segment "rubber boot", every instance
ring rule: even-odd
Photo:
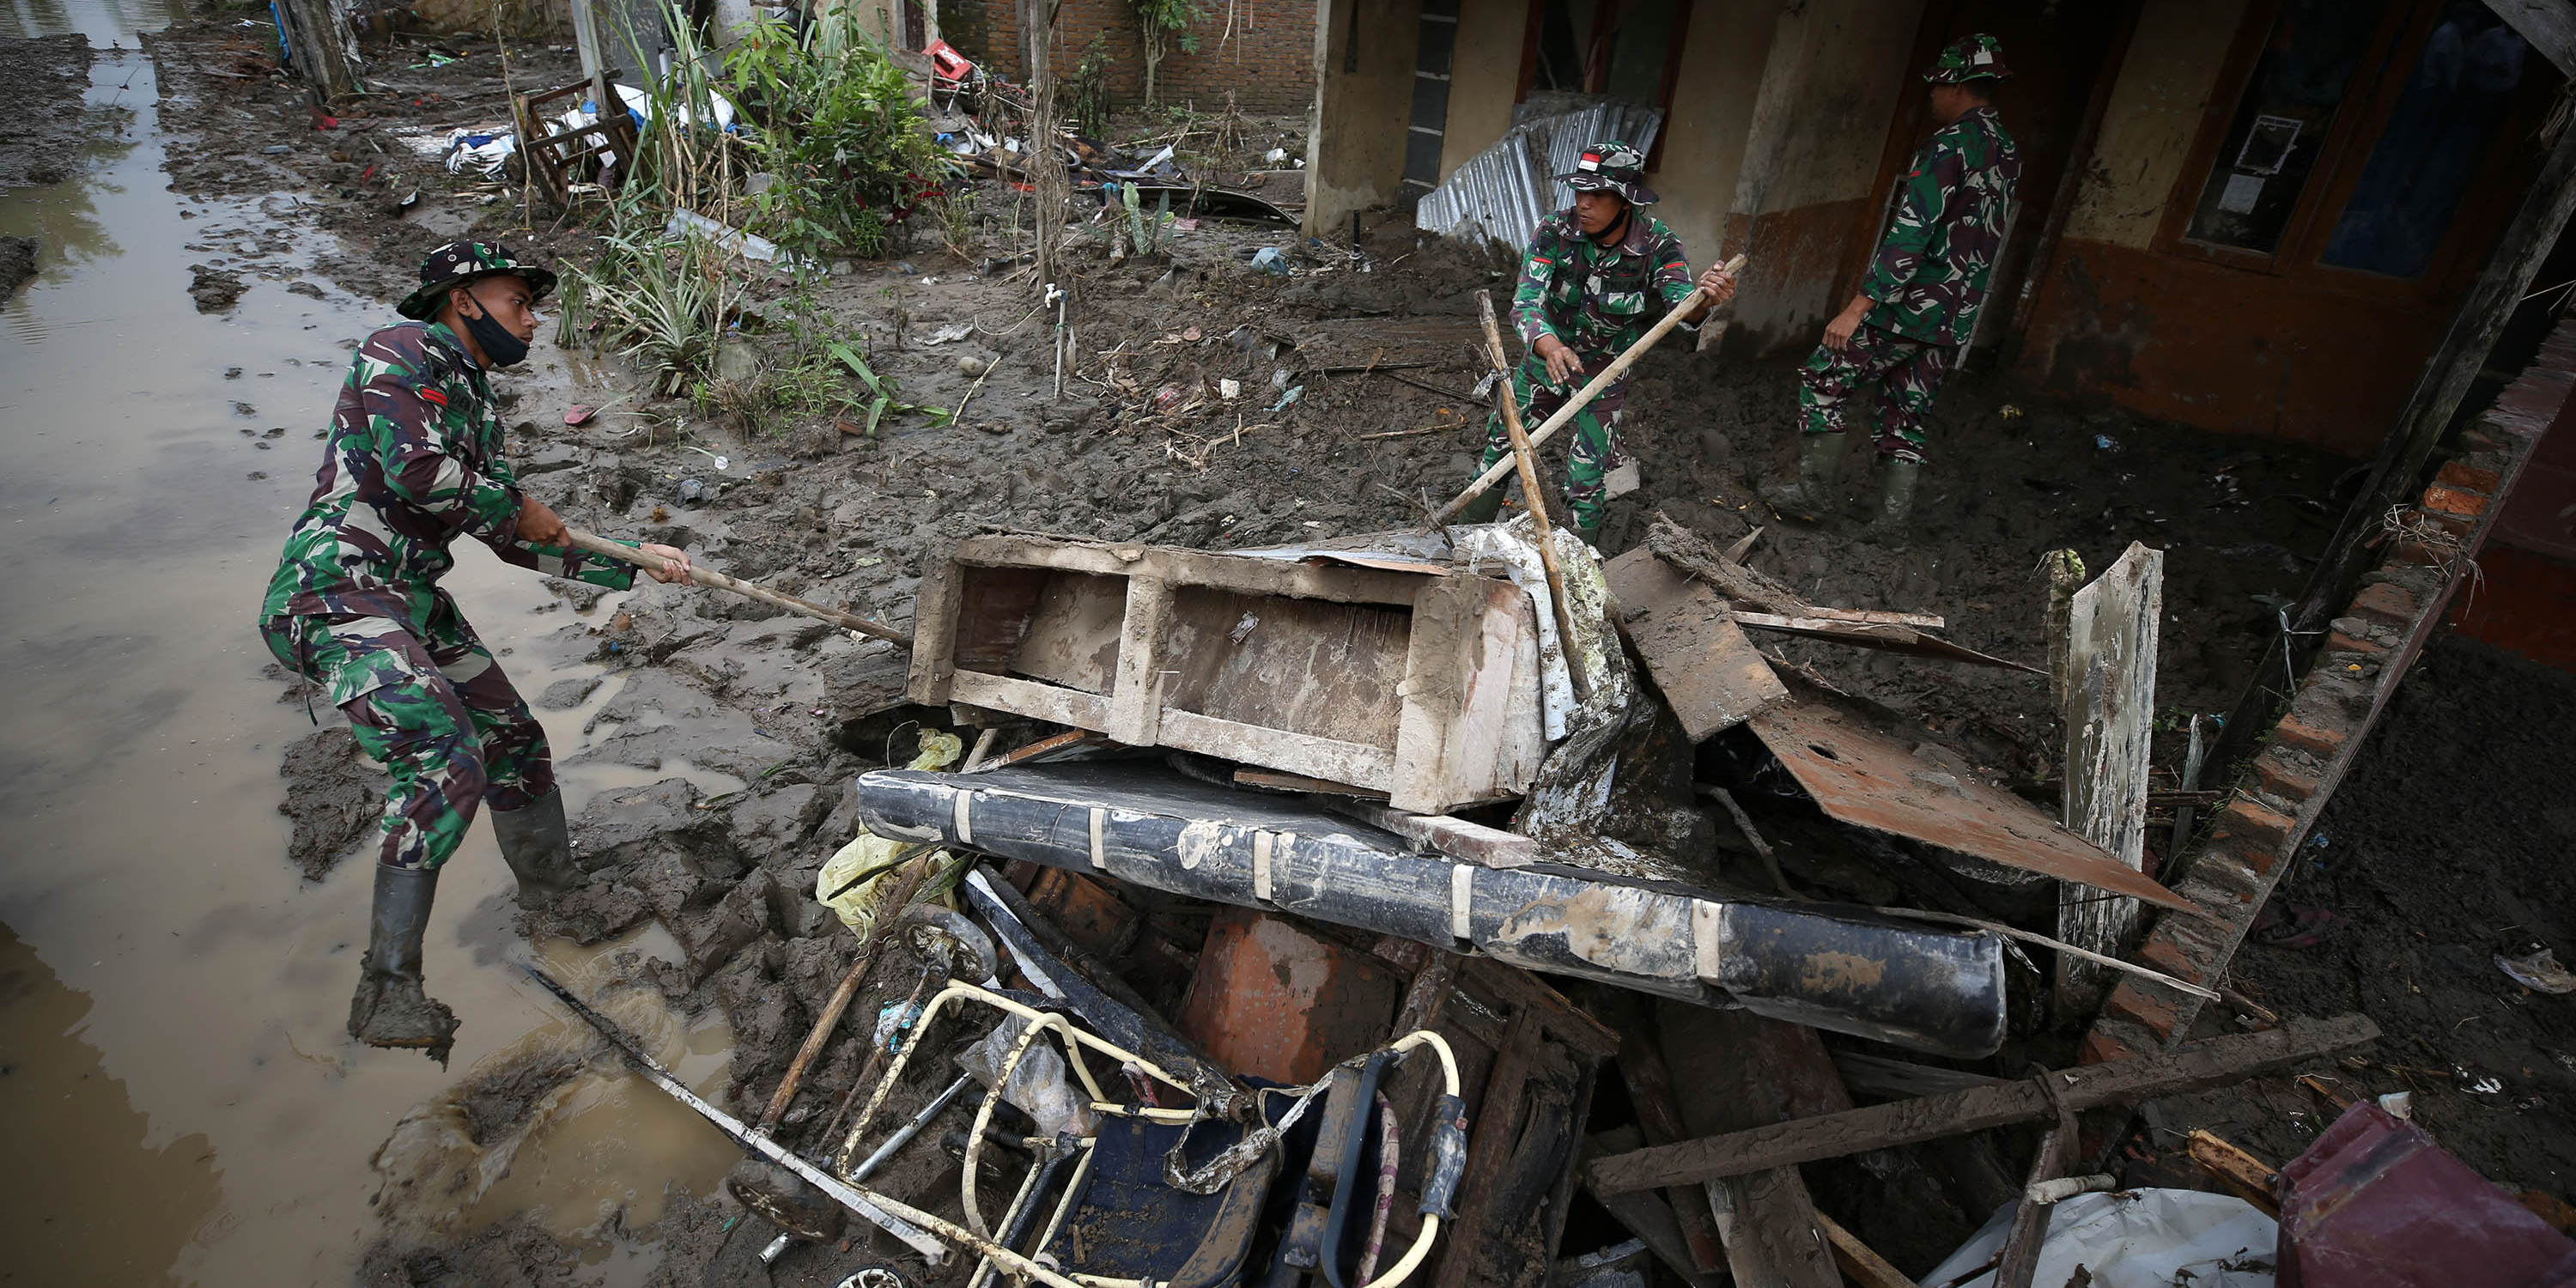
[[[423,1048],[444,1066],[458,1023],[450,1008],[426,995],[422,975],[422,941],[434,899],[438,873],[436,869],[406,869],[380,865],[376,866],[369,947],[362,962],[362,974],[352,1002],[348,1029],[352,1036],[375,1047]]]
[[[1591,527],[1575,526],[1570,529],[1576,537],[1596,550],[1600,548],[1601,525],[1589,526]]]
[[[515,811],[489,811],[501,855],[518,880],[518,903],[523,909],[536,910],[547,906],[582,883],[585,875],[571,852],[562,796],[558,790]]]
[[[1467,503],[1454,517],[1453,522],[1464,525],[1477,525],[1493,523],[1503,505],[1506,482],[1488,489]]]
[[[1763,498],[1779,516],[1805,522],[1816,522],[1837,505],[1834,488],[1845,444],[1841,434],[1825,432],[1802,433],[1797,476],[1793,481],[1760,489]]]
[[[1875,544],[1898,544],[1904,540],[1921,468],[1920,463],[1887,458],[1881,464],[1881,489],[1876,517],[1862,530],[1861,539]]]

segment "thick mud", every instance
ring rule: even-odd
[[[503,55],[484,41],[445,39],[446,66],[400,41],[379,60],[386,91],[321,131],[301,90],[268,74],[268,29],[230,10],[153,37],[174,210],[150,225],[151,254],[124,259],[174,326],[187,481],[225,480],[220,530],[222,565],[151,564],[162,582],[194,578],[177,621],[223,648],[153,690],[211,703],[185,729],[227,728],[218,891],[189,888],[175,903],[242,908],[219,953],[288,952],[291,983],[256,1000],[198,998],[210,1028],[262,1027],[268,1041],[223,1040],[267,1114],[327,1103],[329,1119],[266,1147],[262,1196],[302,1216],[181,1257],[182,1278],[233,1283],[260,1257],[316,1278],[398,1284],[700,1281],[734,1273],[765,1235],[713,1189],[732,1151],[517,981],[511,962],[544,960],[680,1064],[685,1081],[753,1117],[851,958],[852,937],[810,900],[817,869],[854,828],[843,784],[863,766],[898,759],[902,652],[715,593],[654,586],[606,597],[470,558],[449,583],[550,727],[592,884],[540,919],[518,917],[480,828],[443,887],[429,981],[465,1020],[455,1072],[347,1043],[337,1023],[363,921],[368,774],[265,665],[249,622],[350,345],[390,314],[423,250],[471,234],[583,263],[594,229],[474,175],[452,176],[403,140],[504,119]],[[584,528],[681,544],[708,566],[904,626],[922,573],[960,536],[997,526],[1228,549],[1408,526],[1465,481],[1482,440],[1474,292],[1509,295],[1513,264],[1382,221],[1356,247],[1305,243],[1284,226],[1203,219],[1160,257],[1111,263],[1105,227],[1077,235],[1064,394],[1006,186],[982,185],[979,240],[961,258],[925,230],[884,262],[848,264],[808,287],[753,269],[734,368],[754,394],[785,359],[789,318],[831,316],[910,403],[962,410],[946,429],[898,413],[872,437],[750,397],[657,401],[618,362],[543,337],[529,363],[501,379],[516,461],[532,492]],[[1813,527],[1772,521],[1752,491],[1790,450],[1795,373],[1675,343],[1643,363],[1624,429],[1646,489],[1615,504],[1604,545],[1624,550],[1659,510],[1724,542],[1763,526],[1752,562],[1817,603],[1942,613],[1960,644],[2041,664],[2044,553],[2065,546],[2098,569],[2136,540],[2169,552],[2159,703],[2175,713],[2224,707],[2325,536],[2345,461],[2078,408],[2022,404],[1989,377],[1958,377],[1941,398],[1916,538],[1895,548],[1856,544],[1859,508]],[[2056,740],[2042,683],[2029,676],[1780,642],[1778,652],[2043,797]],[[55,612],[13,663],[108,692],[143,665],[87,663],[109,641],[145,635],[156,663],[194,643],[145,618]],[[94,771],[17,789],[77,816],[45,837],[45,853],[165,854],[175,842],[77,820],[132,792],[111,769],[132,751],[83,746]],[[916,1282],[948,1283],[880,1238],[793,1250],[779,1281],[831,1282],[863,1264],[891,1263]],[[782,1135],[810,1152],[867,1053],[846,1038],[816,1067]],[[958,1164],[925,1142],[879,1179],[887,1192],[954,1215]],[[68,701],[30,717],[148,739],[181,726],[135,702],[101,713]],[[51,961],[111,942],[128,917],[106,892],[89,893],[82,930],[32,939]],[[882,961],[843,1030],[864,1032],[911,988],[916,962]],[[510,84],[569,80],[568,50],[511,44]],[[114,1046],[145,1067],[178,1060],[138,1008]],[[194,958],[180,953],[73,986],[117,997]],[[923,1059],[890,1114],[946,1081],[946,1060]],[[98,529],[54,518],[40,530],[65,559]],[[14,481],[1,492],[15,514],[47,514],[44,488]],[[1272,277],[1246,262],[1264,245],[1286,251],[1295,271]],[[249,1221],[229,1179],[211,1222]],[[169,495],[92,493],[135,512]],[[21,927],[34,899],[12,893],[0,918]],[[155,904],[145,939],[188,916]],[[176,1120],[226,1122],[196,1097]]]
[[[2437,641],[2408,676],[2273,902],[2285,916],[2314,908],[2335,917],[2315,946],[2292,948],[2251,940],[2234,961],[2237,986],[2276,1009],[2311,1014],[2360,1011],[2379,1023],[2385,1036],[2370,1049],[2313,1070],[2325,1089],[2348,1100],[2411,1091],[2416,1120],[2485,1177],[2513,1192],[2535,1187],[2563,1197],[2576,1175],[2576,994],[2552,995],[2517,984],[2496,963],[2547,947],[2563,959],[2576,951],[2576,882],[2564,859],[2576,842],[2576,809],[2567,792],[2576,760],[2565,733],[2576,720],[2576,677],[2461,638]],[[2338,1111],[2320,1092],[2285,1077],[2189,1103],[2184,1125],[2208,1125],[2276,1163],[2300,1152]]]

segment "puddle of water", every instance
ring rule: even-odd
[[[409,1110],[494,1053],[563,1021],[513,965],[531,950],[510,931],[511,880],[481,825],[450,866],[427,938],[429,983],[463,1020],[451,1075],[413,1053],[358,1048],[343,1032],[372,878],[362,857],[309,886],[285,862],[279,751],[311,727],[263,666],[252,620],[289,521],[301,507],[350,341],[392,319],[298,296],[257,277],[230,315],[199,315],[184,292],[212,229],[275,227],[254,201],[194,201],[167,192],[151,70],[132,33],[167,21],[178,4],[20,0],[13,10],[27,34],[84,29],[99,48],[91,100],[132,108],[130,124],[83,181],[0,196],[0,231],[44,237],[43,273],[0,311],[1,527],[12,555],[0,577],[0,670],[14,694],[0,721],[0,1000],[0,1130],[19,1162],[0,1170],[0,1244],[13,1268],[54,1283],[345,1284],[375,1228],[368,1157]],[[728,1143],[645,1084],[619,1074],[543,1134],[479,1216],[537,1207],[557,1229],[578,1230],[621,1208],[628,1228],[650,1218],[671,1184],[706,1193],[734,1158]],[[551,635],[566,619],[535,579],[467,543],[448,585],[528,693],[583,668]],[[569,799],[630,782],[631,770],[567,769]],[[542,713],[560,757],[581,746],[584,711]],[[721,1058],[697,1051],[683,1068],[697,1086],[721,1079]],[[549,944],[547,959],[578,976],[598,953]],[[700,773],[709,794],[740,784]]]

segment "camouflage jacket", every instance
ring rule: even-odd
[[[310,501],[291,531],[263,605],[263,620],[286,615],[351,614],[392,618],[422,630],[439,595],[435,582],[454,564],[448,546],[458,535],[473,535],[509,563],[620,590],[632,586],[633,568],[569,550],[535,545],[517,538],[522,491],[503,453],[503,430],[488,382],[454,334],[438,323],[407,322],[377,330],[358,348],[335,407],[329,440]]]
[[[1588,362],[1622,351],[1693,289],[1693,274],[1678,238],[1662,222],[1641,210],[1632,210],[1628,235],[1608,248],[1583,235],[1570,208],[1543,217],[1530,245],[1512,306],[1512,320],[1525,344],[1533,346],[1542,335],[1554,335]]]
[[[2020,169],[2015,145],[1991,106],[1973,108],[1935,134],[1913,158],[1893,220],[1862,285],[1860,293],[1878,302],[1866,315],[1866,323],[1907,338],[1941,346],[1967,343],[1987,292]]]

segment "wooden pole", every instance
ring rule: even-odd
[[[1513,448],[1513,459],[1519,474],[1537,542],[1566,671],[1578,703],[1590,699],[1590,683],[1574,654],[1573,620],[1541,490],[1532,441],[1524,431],[1511,380],[1511,364],[1504,348],[1489,293],[1479,290],[1476,295],[1489,358],[1498,377],[1497,402]]]
[[[931,856],[923,853],[905,867],[880,878],[897,882],[891,894],[879,904],[880,912],[809,1036],[791,1063],[753,1130],[757,1135],[770,1136],[782,1120],[809,1066],[820,1054],[867,975],[891,931],[932,869]]]
[[[2377,1039],[2381,1030],[2366,1015],[2350,1014],[2328,1019],[2298,1019],[2271,1031],[2198,1040],[2166,1053],[2046,1072],[2058,1092],[2053,1099],[2029,1078],[1789,1121],[1600,1159],[1589,1165],[1589,1180],[1602,1193],[1622,1193],[1737,1175],[2055,1117],[2058,1101],[2075,1111],[2215,1088]]]
[[[692,565],[689,576],[693,583],[729,591],[819,620],[909,648],[912,639],[898,629]],[[661,557],[581,530],[568,528],[568,541],[574,548],[658,571],[668,563]]]
[[[1673,308],[1644,335],[1583,386],[1573,397],[1528,437],[1533,449],[1542,444],[1619,378],[1685,318],[1708,300],[1705,290],[1696,289]],[[1433,528],[1446,523],[1475,498],[1499,482],[1515,468],[1512,462],[1498,461],[1434,516]],[[1748,258],[1740,253],[1724,264],[1728,275],[1739,275]]]

